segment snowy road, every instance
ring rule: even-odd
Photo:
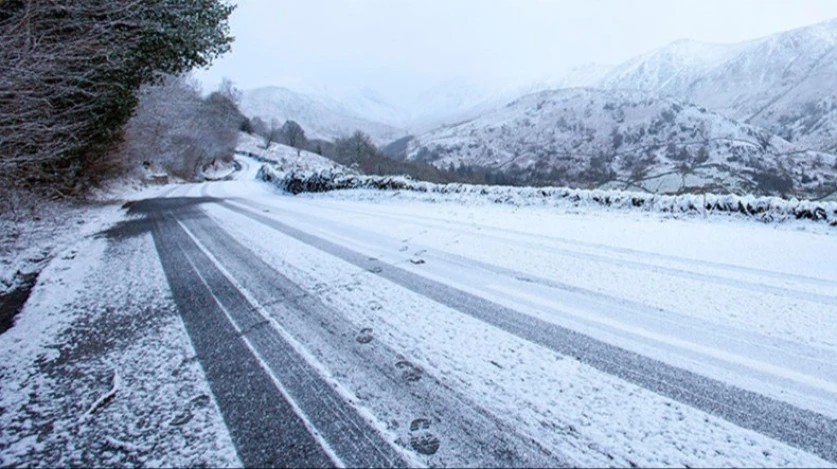
[[[440,466],[682,465],[695,466],[833,466],[837,461],[837,298],[834,235],[730,221],[664,220],[647,215],[553,213],[543,208],[516,209],[491,205],[467,206],[366,192],[290,197],[251,180],[258,164],[245,158],[240,180],[177,187],[160,198],[135,205],[132,211],[153,221],[154,240],[174,296],[242,461],[247,465]]]

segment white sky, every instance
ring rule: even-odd
[[[837,0],[240,0],[231,20],[232,33],[236,38],[232,52],[216,62],[212,68],[195,74],[207,88],[214,88],[223,76],[231,79],[242,89],[271,85],[358,88],[369,88],[390,97],[409,94],[442,80],[461,78],[486,87],[559,75],[562,70],[589,63],[614,64],[682,38],[719,43],[739,42],[837,17]]]

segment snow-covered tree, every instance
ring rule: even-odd
[[[111,157],[120,153],[112,151],[119,143],[123,128],[137,106],[137,93],[141,85],[154,82],[160,73],[177,74],[208,63],[229,49],[231,41],[227,20],[233,8],[222,0],[1,0],[0,5],[0,175],[28,189],[64,196],[78,192],[123,166]]]
[[[292,120],[287,120],[282,128],[282,134],[283,134],[285,143],[290,146],[299,149],[304,149],[308,146],[308,141],[303,128],[296,122]]]
[[[233,157],[237,141],[241,116],[234,104],[221,92],[213,93],[204,100],[196,85],[183,77],[168,76],[159,84],[145,85],[140,92],[139,105],[135,114],[127,124],[122,151],[123,160],[131,171],[146,166],[188,180],[199,176],[203,167],[217,160],[230,161]]]
[[[269,126],[263,124],[263,131],[262,135],[264,139],[264,144],[265,150],[269,148],[271,143],[276,142],[282,142],[284,138],[283,133],[283,129],[278,120],[274,118],[271,121]],[[257,116],[257,123],[264,123]]]

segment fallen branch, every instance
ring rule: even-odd
[[[122,451],[129,454],[134,453],[138,453],[144,450],[144,448],[137,445],[114,438],[110,436],[105,436],[105,445],[110,448]]]
[[[113,373],[112,386],[108,392],[95,401],[85,413],[81,417],[80,421],[83,421],[101,408],[108,404],[116,395],[120,386],[119,375],[114,367]]]

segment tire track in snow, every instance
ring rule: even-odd
[[[235,287],[256,298],[249,302],[262,304],[264,311],[307,346],[333,347],[332,355],[341,357],[342,368],[354,376],[366,372],[369,384],[364,394],[391,396],[386,404],[402,421],[401,425],[407,430],[416,420],[432,421],[433,433],[441,439],[432,454],[441,451],[427,462],[453,466],[472,465],[484,467],[555,467],[567,465],[562,456],[551,453],[507,424],[495,418],[434,378],[431,374],[417,368],[405,357],[377,340],[367,346],[355,338],[360,327],[352,325],[344,316],[309,294],[239,243],[219,225],[202,212],[191,210],[178,217],[188,230],[241,285]],[[417,452],[428,451],[427,447],[415,444],[408,434],[405,438]],[[358,379],[348,375],[342,379]]]
[[[700,318],[652,307],[616,296],[541,277],[536,275],[487,263],[411,242],[413,249],[423,252],[422,257],[435,260],[434,265],[442,263],[452,264],[450,271],[458,270],[464,267],[466,272],[481,270],[515,282],[521,282],[520,290],[530,289],[532,285],[556,290],[540,297],[549,298],[560,295],[560,305],[591,312],[605,313],[608,319],[614,318],[627,324],[631,324],[669,334],[672,329],[688,329],[693,331],[689,340],[696,340],[711,347],[736,352],[743,357],[766,354],[779,363],[793,363],[788,369],[810,373],[812,377],[824,368],[837,362],[837,354],[829,350],[806,346],[780,338],[772,338],[750,331],[725,326],[723,330],[718,330],[718,324],[705,321]],[[362,239],[367,246],[395,252],[401,246],[387,245],[389,237],[344,222],[327,220],[308,213],[302,214],[292,210],[286,210],[311,222],[340,225],[331,233],[337,236],[344,236],[351,239]],[[835,369],[829,379],[837,377]],[[254,207],[264,205],[251,202]],[[640,322],[640,317],[648,320]]]
[[[221,307],[216,297],[201,279],[185,253],[189,247],[171,220],[165,221],[157,215],[152,215],[155,219],[152,233],[157,250],[176,303],[191,340],[242,462],[249,467],[328,467],[334,464],[323,451],[265,372]],[[244,401],[240,396],[248,396],[249,402]]]
[[[642,260],[633,260],[606,256],[551,246],[550,244],[561,244],[632,256],[639,258],[655,259],[665,262],[693,264],[717,270],[741,273],[784,281],[791,279],[800,283],[806,283],[833,288],[835,281],[788,273],[779,272],[667,255],[582,241],[556,236],[549,236],[496,227],[481,225],[480,234],[503,242],[526,243],[538,249],[571,254],[577,258],[596,260],[623,265],[627,262],[639,269],[654,271],[659,268],[676,275],[684,274],[689,278],[694,275],[713,277],[728,284],[732,282],[738,283],[739,279],[733,279],[719,275],[699,274],[672,267],[649,263]],[[340,212],[350,212],[377,218],[384,217],[395,221],[426,227],[426,223],[419,223],[415,220],[423,220],[438,228],[462,234],[473,235],[472,231],[457,229],[449,225],[456,225],[465,228],[472,228],[473,224],[452,220],[445,220],[434,217],[418,215],[405,216],[386,212],[377,213],[355,208],[334,207],[321,203],[306,201],[319,208]],[[837,304],[837,297],[826,295],[820,295],[830,302]],[[774,287],[751,282],[761,290],[765,288],[774,289]],[[801,295],[809,295],[808,292],[785,289]],[[540,241],[526,241],[519,238],[529,238]],[[489,230],[498,234],[487,234]]]
[[[607,337],[606,341],[645,355],[663,354],[668,357],[680,357],[668,363],[677,368],[678,362],[701,363],[691,371],[712,377],[718,372],[734,376],[739,386],[836,418],[832,403],[837,393],[837,355],[831,351],[734,328],[719,328],[720,324],[703,321],[699,318],[662,310],[634,302],[477,261],[443,251],[439,251],[411,243],[414,250],[419,248],[432,267],[423,270],[422,275],[478,295],[483,295],[507,306],[588,335]],[[364,253],[399,252],[402,244],[388,237],[345,222],[333,221],[310,214],[296,216],[297,211],[285,210],[297,221],[338,243],[345,240]],[[379,256],[390,265],[406,261],[403,255],[389,255]]]
[[[170,196],[180,187],[175,185],[174,186],[166,189],[162,191],[162,192],[155,196],[155,198],[166,198]]]
[[[345,465],[349,467],[406,467],[406,463],[363,417],[347,402],[308,363],[293,346],[247,299],[226,277],[180,225],[169,229],[168,235],[177,239],[188,260],[220,306],[234,324],[239,334],[248,345],[271,376],[287,402],[296,410],[308,430],[338,465]],[[237,405],[254,405],[239,396],[242,402]],[[182,209],[177,215],[181,218],[189,209]],[[284,449],[293,451],[294,442]]]
[[[560,296],[560,302],[552,301],[549,309],[562,317],[575,319],[601,330],[615,330],[611,326],[614,318],[628,329],[615,331],[617,336],[631,338],[635,335],[625,330],[639,326],[643,330],[669,335],[674,331],[691,330],[690,334],[683,336],[703,350],[707,347],[724,352],[724,363],[741,365],[743,360],[749,365],[741,371],[749,374],[758,369],[762,383],[799,383],[813,391],[820,403],[834,398],[827,391],[835,386],[832,382],[824,383],[816,376],[826,372],[828,380],[837,379],[837,371],[831,365],[837,362],[837,355],[831,350],[810,346],[731,327],[718,330],[719,324],[705,321],[698,317],[660,309],[616,296],[540,277],[536,275],[494,265],[411,242],[412,247],[424,253],[423,257],[451,264],[449,271],[456,271],[463,267],[464,276],[473,277],[473,270],[482,270],[501,278],[523,283],[509,286],[519,291],[536,290],[536,296],[543,299]],[[308,223],[335,227],[331,232],[332,238],[356,240],[374,250],[383,249],[395,253],[401,246],[392,244],[389,237],[345,222],[328,220],[316,215],[285,209],[285,213],[293,214]],[[718,353],[702,354],[681,346],[679,350],[682,354],[718,360]],[[278,207],[249,201],[246,205],[254,207]],[[672,341],[657,342],[668,351],[673,345]],[[777,385],[779,394],[785,394],[785,388]],[[588,313],[598,314],[601,320],[586,315]],[[764,361],[763,356],[771,357],[769,362]],[[554,308],[557,304],[562,308],[559,312]],[[485,282],[476,281],[473,285],[480,285]],[[773,363],[782,364],[779,370]],[[521,299],[518,304],[529,303]]]
[[[725,349],[747,356],[749,351],[756,349],[776,359],[792,362],[794,371],[813,373],[827,366],[833,366],[837,361],[837,354],[829,350],[805,347],[805,351],[797,350],[800,344],[783,339],[769,337],[749,331],[727,326],[722,330],[718,330],[717,325],[689,316],[644,305],[640,303],[585,289],[542,277],[486,263],[449,253],[435,253],[429,250],[425,257],[433,258],[469,269],[484,270],[504,277],[549,288],[562,296],[561,305],[567,302],[567,296],[573,297],[575,305],[582,299],[592,303],[602,310],[607,309],[614,317],[627,323],[639,317],[646,317],[652,321],[643,323],[641,327],[658,322],[666,326],[660,329],[663,333],[666,328],[691,329],[692,337],[705,339],[707,345],[715,347],[723,345]],[[834,378],[837,383],[837,369],[828,378]]]
[[[544,321],[374,259],[229,202],[221,200],[220,205],[291,237],[440,303],[562,354],[575,357],[594,368],[638,385],[649,390],[725,419],[744,428],[753,430],[814,454],[833,462],[837,462],[837,420],[658,361],[606,343],[566,328]]]

